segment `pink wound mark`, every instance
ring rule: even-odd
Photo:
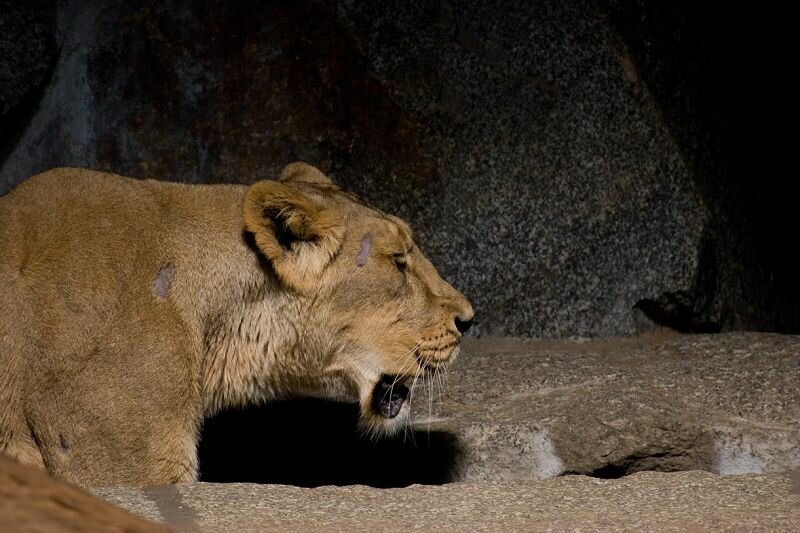
[[[360,247],[360,251],[356,259],[356,263],[358,267],[363,267],[367,263],[369,256],[371,248],[371,237],[369,233],[366,233],[361,240]]]
[[[171,263],[167,263],[162,266],[157,275],[154,282],[154,292],[156,296],[162,299],[166,299],[170,288],[174,269]]]

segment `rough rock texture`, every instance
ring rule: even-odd
[[[792,17],[776,9],[753,9],[743,4],[718,5],[698,2],[666,3],[656,0],[605,0],[610,18],[626,46],[640,76],[657,101],[664,121],[668,126],[712,215],[707,230],[706,262],[709,278],[717,282],[698,284],[709,294],[695,294],[696,300],[713,299],[714,286],[725,288],[714,306],[718,321],[730,329],[742,328],[794,332],[800,331],[800,275],[800,240],[786,239],[787,229],[796,226],[797,183],[785,171],[794,166],[794,141],[780,125],[794,107],[797,84],[784,68],[794,36]]]
[[[415,427],[396,441],[373,443],[353,438],[356,410],[342,412],[314,403],[307,410],[234,417],[239,434],[220,427],[203,435],[200,468],[234,475],[226,479],[309,484],[350,484],[309,489],[277,485],[199,483],[141,489],[115,487],[94,490],[97,495],[131,511],[182,531],[209,530],[448,530],[495,531],[571,529],[634,531],[647,530],[797,531],[800,524],[800,337],[769,334],[730,334],[687,336],[665,334],[640,338],[567,341],[526,341],[510,339],[470,339],[448,377],[447,395],[437,397],[441,375],[432,381],[432,397],[422,384],[414,399]],[[376,481],[382,486],[467,480],[446,485],[380,489],[355,485]],[[221,437],[229,446],[212,454],[202,449]],[[0,464],[0,496],[3,490],[4,465]],[[36,505],[37,499],[24,499],[25,505]],[[594,477],[562,475],[580,472]]]
[[[1,131],[6,129],[7,114],[13,110],[29,93],[47,81],[48,72],[57,58],[57,52],[55,40],[55,19],[52,1],[15,2],[3,0],[0,4],[0,58],[0,116],[3,126]]]
[[[677,149],[660,120],[657,109],[613,31],[594,2],[550,2],[533,7],[524,2],[500,5],[477,1],[455,5],[394,1],[375,4],[353,2],[344,9],[363,41],[371,65],[400,103],[425,125],[426,150],[438,161],[441,178],[401,203],[414,205],[411,199],[437,196],[437,202],[422,202],[410,216],[418,222],[423,242],[441,269],[474,298],[480,331],[543,336],[631,334],[635,329],[633,308],[640,300],[657,298],[667,292],[694,292],[706,213]],[[365,176],[367,191],[385,189],[380,177]]]
[[[337,22],[332,4],[323,2],[267,3],[254,1],[205,5],[176,1],[152,4],[102,1],[66,3],[58,10],[63,33],[62,56],[50,88],[20,145],[0,170],[4,189],[32,173],[57,165],[89,165],[129,175],[196,182],[251,182],[262,177],[274,177],[286,162],[303,158],[325,168],[343,168],[352,159],[377,163],[381,172],[400,164],[405,171],[430,172],[422,167],[434,165],[418,155],[419,129],[389,97],[383,85],[369,75],[365,58],[354,38]]]
[[[419,1],[188,2],[41,1],[0,3],[0,194],[29,175],[56,165],[90,166],[135,176],[190,181],[248,181],[271,176],[286,162],[303,158],[331,172],[337,180],[376,204],[413,220],[421,243],[446,275],[475,300],[478,332],[542,337],[629,334],[651,329],[654,322],[685,332],[743,329],[800,332],[800,241],[784,238],[794,225],[795,197],[786,168],[792,168],[790,139],[778,125],[796,93],[782,77],[792,31],[776,27],[777,11],[689,4],[668,5],[652,0],[549,0],[545,2]]]
[[[56,31],[54,2],[46,0],[23,2],[0,0],[0,164],[15,146],[36,108],[36,104],[50,81],[50,76],[58,58],[55,31]],[[0,192],[5,190],[3,179],[0,179]]]
[[[274,405],[221,415],[207,423],[199,453],[203,481],[253,481],[311,486],[325,484],[369,484],[382,487],[454,481],[544,479],[570,472],[611,479],[644,470],[672,471],[703,470],[723,474],[778,472],[800,469],[800,337],[769,334],[721,334],[692,336],[666,335],[627,339],[604,339],[577,341],[525,341],[509,339],[470,339],[447,377],[447,394],[438,394],[444,375],[417,387],[412,404],[414,427],[394,440],[373,443],[357,437],[356,410],[320,402]]]
[[[603,11],[593,1],[489,4],[475,0],[452,4],[394,0],[385,2],[212,3],[66,2],[58,7],[61,56],[37,110],[12,152],[0,164],[0,192],[31,174],[56,165],[90,166],[135,176],[190,181],[250,181],[273,176],[286,161],[304,158],[329,170],[338,181],[378,205],[412,220],[422,245],[442,271],[471,297],[478,312],[476,332],[541,336],[630,334],[652,325],[640,315],[686,330],[718,329],[720,290],[707,295],[705,231],[709,215],[656,105]]]
[[[122,488],[96,490],[98,495],[153,520],[163,521],[179,530],[193,531],[202,527],[212,531],[262,530],[325,531],[720,531],[797,531],[800,526],[800,478],[783,475],[757,475],[721,477],[699,471],[669,474],[648,472],[613,481],[574,476],[545,481],[460,483],[442,486],[414,486],[402,489],[377,489],[360,486],[307,489],[275,485],[231,484],[190,484],[141,490]]]
[[[164,532],[166,528],[146,521],[98,499],[87,493],[72,486],[49,477],[45,472],[22,465],[0,453],[0,531],[17,532],[57,532],[80,531],[132,532]]]
[[[569,343],[480,340],[468,344],[450,379],[450,392],[434,416],[442,420],[431,425],[434,429],[453,428],[467,451],[458,479],[496,479],[543,478],[567,472],[614,478],[640,470],[667,471],[701,469],[723,474],[752,473],[800,469],[800,341],[799,337],[762,334],[726,334],[716,335],[607,339]]]

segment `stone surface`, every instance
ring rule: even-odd
[[[163,532],[165,528],[132,515],[125,511],[102,501],[88,493],[52,478],[42,471],[22,465],[0,453],[0,531],[31,532],[105,531],[110,532]]]
[[[3,0],[0,5],[0,62],[0,134],[7,134],[8,116],[27,95],[47,80],[48,74],[58,56],[54,33],[55,29],[54,4],[50,1],[15,2]]]
[[[800,478],[777,474],[720,477],[704,472],[661,473],[646,472],[617,480],[600,480],[576,475],[545,481],[521,481],[462,483],[439,486],[416,486],[400,489],[377,489],[359,486],[306,489],[276,485],[230,484],[190,484],[141,490],[125,488],[96,490],[98,495],[153,520],[163,521],[180,531],[286,530],[299,531],[615,531],[797,531],[800,526]]]
[[[432,429],[454,431],[467,451],[457,479],[500,479],[545,478],[567,472],[614,478],[640,470],[674,471],[700,469],[724,474],[753,473],[800,469],[800,341],[799,337],[762,334],[724,334],[703,336],[659,336],[631,339],[601,339],[582,342],[541,342],[478,340],[466,345],[466,353],[451,372],[449,392],[438,409],[433,409]]]
[[[384,530],[523,531],[563,530],[664,531],[793,531],[800,527],[800,361],[800,337],[753,333],[687,336],[663,333],[638,338],[537,341],[495,338],[467,339],[464,351],[448,374],[418,386],[413,402],[414,427],[396,441],[372,443],[342,436],[355,430],[355,411],[340,412],[318,403],[238,414],[231,426],[219,426],[207,439],[228,439],[227,459],[201,454],[201,467],[230,471],[228,480],[278,481],[305,484],[350,484],[309,489],[279,485],[201,483],[148,489],[103,488],[96,494],[142,515],[187,530],[198,529]],[[412,485],[404,488],[378,489],[353,484],[370,483],[385,486],[456,481],[442,486]],[[446,383],[446,394],[439,395],[439,385]]]
[[[380,162],[382,171],[397,166],[424,173],[431,164],[418,156],[419,129],[388,96],[386,89],[368,73],[367,65],[355,39],[337,22],[332,4],[323,2],[267,3],[255,1],[207,6],[175,1],[150,6],[135,2],[64,2],[58,9],[60,28],[64,36],[62,54],[49,91],[24,138],[0,170],[2,190],[30,174],[57,165],[89,165],[134,176],[197,182],[251,182],[262,177],[275,177],[286,162],[303,158],[325,168],[342,168],[352,159]]]
[[[594,1],[548,2],[535,9],[520,1],[497,6],[474,0],[445,5],[401,0],[373,3],[343,1],[337,3],[309,1],[292,3],[236,2],[203,6],[189,2],[66,2],[57,6],[62,53],[49,85],[19,142],[0,164],[0,193],[30,174],[58,165],[89,166],[135,176],[188,181],[248,181],[271,176],[287,161],[303,158],[328,170],[337,181],[381,207],[412,220],[422,246],[447,278],[471,297],[477,310],[476,332],[544,336],[630,334],[653,325],[637,319],[636,304],[651,319],[685,329],[718,328],[717,292],[698,302],[698,284],[706,283],[706,228],[709,215],[659,111],[602,9]]]
[[[791,32],[774,28],[775,11],[693,5],[665,6],[653,0],[597,0],[487,3],[475,0],[441,3],[400,0],[369,2],[306,0],[288,3],[240,2],[203,5],[177,0],[156,3],[95,1],[0,3],[0,194],[29,175],[57,165],[89,166],[135,176],[198,182],[247,182],[272,176],[288,161],[304,158],[330,172],[336,180],[378,205],[413,221],[420,242],[447,276],[472,297],[478,310],[475,332],[529,336],[626,335],[652,329],[654,323],[692,332],[748,329],[799,332],[800,244],[784,237],[794,226],[794,192],[784,168],[792,168],[790,137],[772,123],[783,117],[794,92],[782,79]]]
[[[746,328],[787,332],[800,332],[800,308],[796,304],[800,288],[800,240],[786,239],[787,229],[795,226],[798,185],[784,171],[794,165],[793,141],[779,125],[793,107],[796,83],[785,69],[793,37],[791,17],[779,10],[755,10],[743,4],[730,4],[724,7],[703,2],[666,3],[655,0],[605,0],[611,21],[624,42],[640,76],[657,101],[662,118],[668,126],[712,215],[707,230],[706,270],[709,282],[700,282],[695,301],[712,300],[710,313],[730,329]],[[723,294],[714,295],[715,287],[724,287]],[[751,39],[740,38],[746,32]]]
[[[797,531],[800,519],[800,337],[757,333],[686,335],[663,333],[643,337],[546,341],[493,338],[469,339],[450,373],[419,385],[413,398],[414,426],[398,440],[373,443],[354,437],[356,410],[310,402],[304,409],[239,414],[230,425],[205,434],[201,445],[201,468],[229,473],[228,481],[258,480],[311,485],[346,484],[312,489],[280,485],[198,483],[141,489],[118,487],[94,489],[95,494],[144,517],[166,523],[177,531],[251,529],[308,530],[468,530],[479,531],[552,530]],[[41,520],[53,518],[38,498],[25,498],[22,505],[0,497],[0,530],[4,525],[3,504]],[[229,443],[222,459],[202,450],[217,438]],[[16,496],[20,479],[0,464],[0,479],[10,479]],[[460,481],[439,486],[419,485],[386,489],[369,488],[358,483],[392,486]],[[438,389],[447,382],[441,398]]]
[[[412,401],[413,427],[395,439],[374,443],[358,438],[357,409],[315,402],[275,405],[222,415],[208,422],[200,447],[201,470],[205,481],[253,481],[306,485],[363,483],[384,487],[455,481],[544,479],[570,472],[611,479],[644,470],[670,471],[701,470],[723,474],[778,472],[800,469],[800,337],[743,333],[693,336],[666,334],[627,339],[587,339],[572,341],[531,341],[491,338],[469,339],[449,374],[417,385]]]
[[[36,110],[37,104],[47,87],[59,56],[56,38],[55,3],[50,0],[35,0],[28,2],[18,2],[11,0],[0,0],[0,164],[15,147]],[[0,195],[5,189],[4,180],[0,178]]]
[[[424,124],[428,150],[439,163],[440,180],[413,193],[412,199],[437,196],[437,202],[423,202],[409,216],[418,223],[423,242],[437,265],[474,299],[479,332],[542,336],[630,334],[636,330],[634,307],[639,301],[675,292],[694,293],[706,213],[678,151],[660,121],[658,111],[598,6],[593,2],[549,2],[532,9],[525,1],[500,6],[480,1],[438,6],[422,2],[394,1],[379,4],[348,2],[344,10],[362,37],[370,63],[398,101]],[[379,176],[365,176],[359,186],[368,191],[386,189]]]

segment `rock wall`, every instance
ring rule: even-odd
[[[711,215],[707,229],[707,268],[702,268],[702,290],[695,295],[695,309],[705,308],[712,320],[727,329],[753,329],[792,332],[800,331],[800,241],[790,237],[797,225],[796,204],[799,190],[789,169],[795,167],[793,137],[786,134],[786,120],[794,114],[797,84],[786,69],[794,32],[789,15],[779,9],[752,9],[745,5],[667,4],[651,0],[610,0],[607,7],[613,24],[628,47],[640,73],[655,99]]]
[[[772,300],[748,296],[763,293],[764,275],[748,286],[748,264],[759,260],[729,251],[736,236],[721,241],[719,228],[726,226],[712,190],[704,187],[663,103],[664,97],[644,80],[639,71],[652,72],[653,60],[642,59],[624,15],[648,8],[648,2],[607,5],[589,0],[487,3],[476,0],[437,2],[389,0],[385,2],[196,2],[174,0],[156,3],[78,1],[42,2],[0,11],[1,45],[4,75],[0,90],[0,194],[31,174],[59,165],[88,166],[133,176],[196,182],[247,182],[274,177],[281,165],[298,158],[316,164],[368,201],[411,220],[420,243],[443,274],[474,300],[477,333],[556,337],[634,334],[660,324],[684,331],[713,331],[732,328],[793,329],[800,311],[764,314]]]

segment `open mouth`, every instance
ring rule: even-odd
[[[399,378],[395,376],[383,375],[373,390],[371,406],[373,411],[377,414],[386,418],[394,418],[399,414],[404,403],[409,398],[409,390],[405,385],[401,383]]]

